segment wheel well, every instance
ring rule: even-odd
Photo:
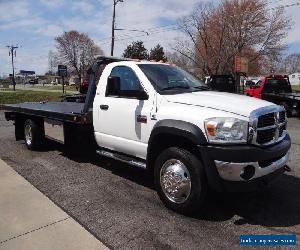
[[[188,139],[183,136],[178,136],[171,134],[160,134],[156,136],[155,137],[151,142],[150,148],[148,150],[147,165],[149,170],[153,171],[154,164],[156,159],[161,152],[165,149],[169,148],[170,147],[177,147],[185,149],[192,153],[201,160],[199,152],[197,147],[192,141]]]

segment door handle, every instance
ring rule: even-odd
[[[108,110],[109,106],[107,105],[100,105],[100,109],[104,110]]]

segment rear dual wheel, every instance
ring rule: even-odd
[[[24,135],[25,143],[28,149],[31,150],[35,150],[40,148],[42,144],[44,136],[43,135],[42,129],[36,121],[29,119],[25,121],[24,126]]]

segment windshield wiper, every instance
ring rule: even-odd
[[[193,87],[193,88],[201,90],[210,90],[210,87],[206,86],[195,86],[197,87]]]
[[[177,85],[179,86],[172,86],[161,89],[161,91],[167,90],[178,89],[189,89],[189,87],[187,86],[183,86]]]

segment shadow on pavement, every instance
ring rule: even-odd
[[[288,227],[300,224],[300,178],[293,176],[284,174],[273,182],[267,187],[258,191],[249,193],[216,193],[212,191],[209,192],[207,202],[202,213],[191,218],[202,220],[213,221],[225,221],[230,219],[236,215],[242,217],[234,222],[235,225],[242,225],[247,224],[271,227]],[[134,182],[138,184],[154,190],[154,186],[152,176],[146,171],[120,162],[96,155],[93,150],[91,151],[85,150],[85,152],[80,154],[74,152],[70,153],[63,152],[62,154],[71,160],[80,163],[89,163],[105,169],[116,175]],[[59,145],[53,145],[57,151]]]
[[[300,224],[300,178],[284,174],[267,187],[258,191],[249,193],[215,193],[211,192],[203,215],[195,216],[195,218],[212,221],[224,221],[229,219],[236,215],[242,217],[234,222],[235,225],[243,225],[245,224],[258,225],[270,227],[288,227]]]
[[[89,163],[105,169],[109,171],[113,174],[129,180],[134,182],[147,188],[154,189],[154,185],[152,177],[147,170],[142,169],[123,163],[119,161],[104,157],[100,156],[95,153],[95,149],[91,149],[89,150],[85,150],[85,152],[71,152],[63,151],[62,154],[66,157],[78,163]]]

